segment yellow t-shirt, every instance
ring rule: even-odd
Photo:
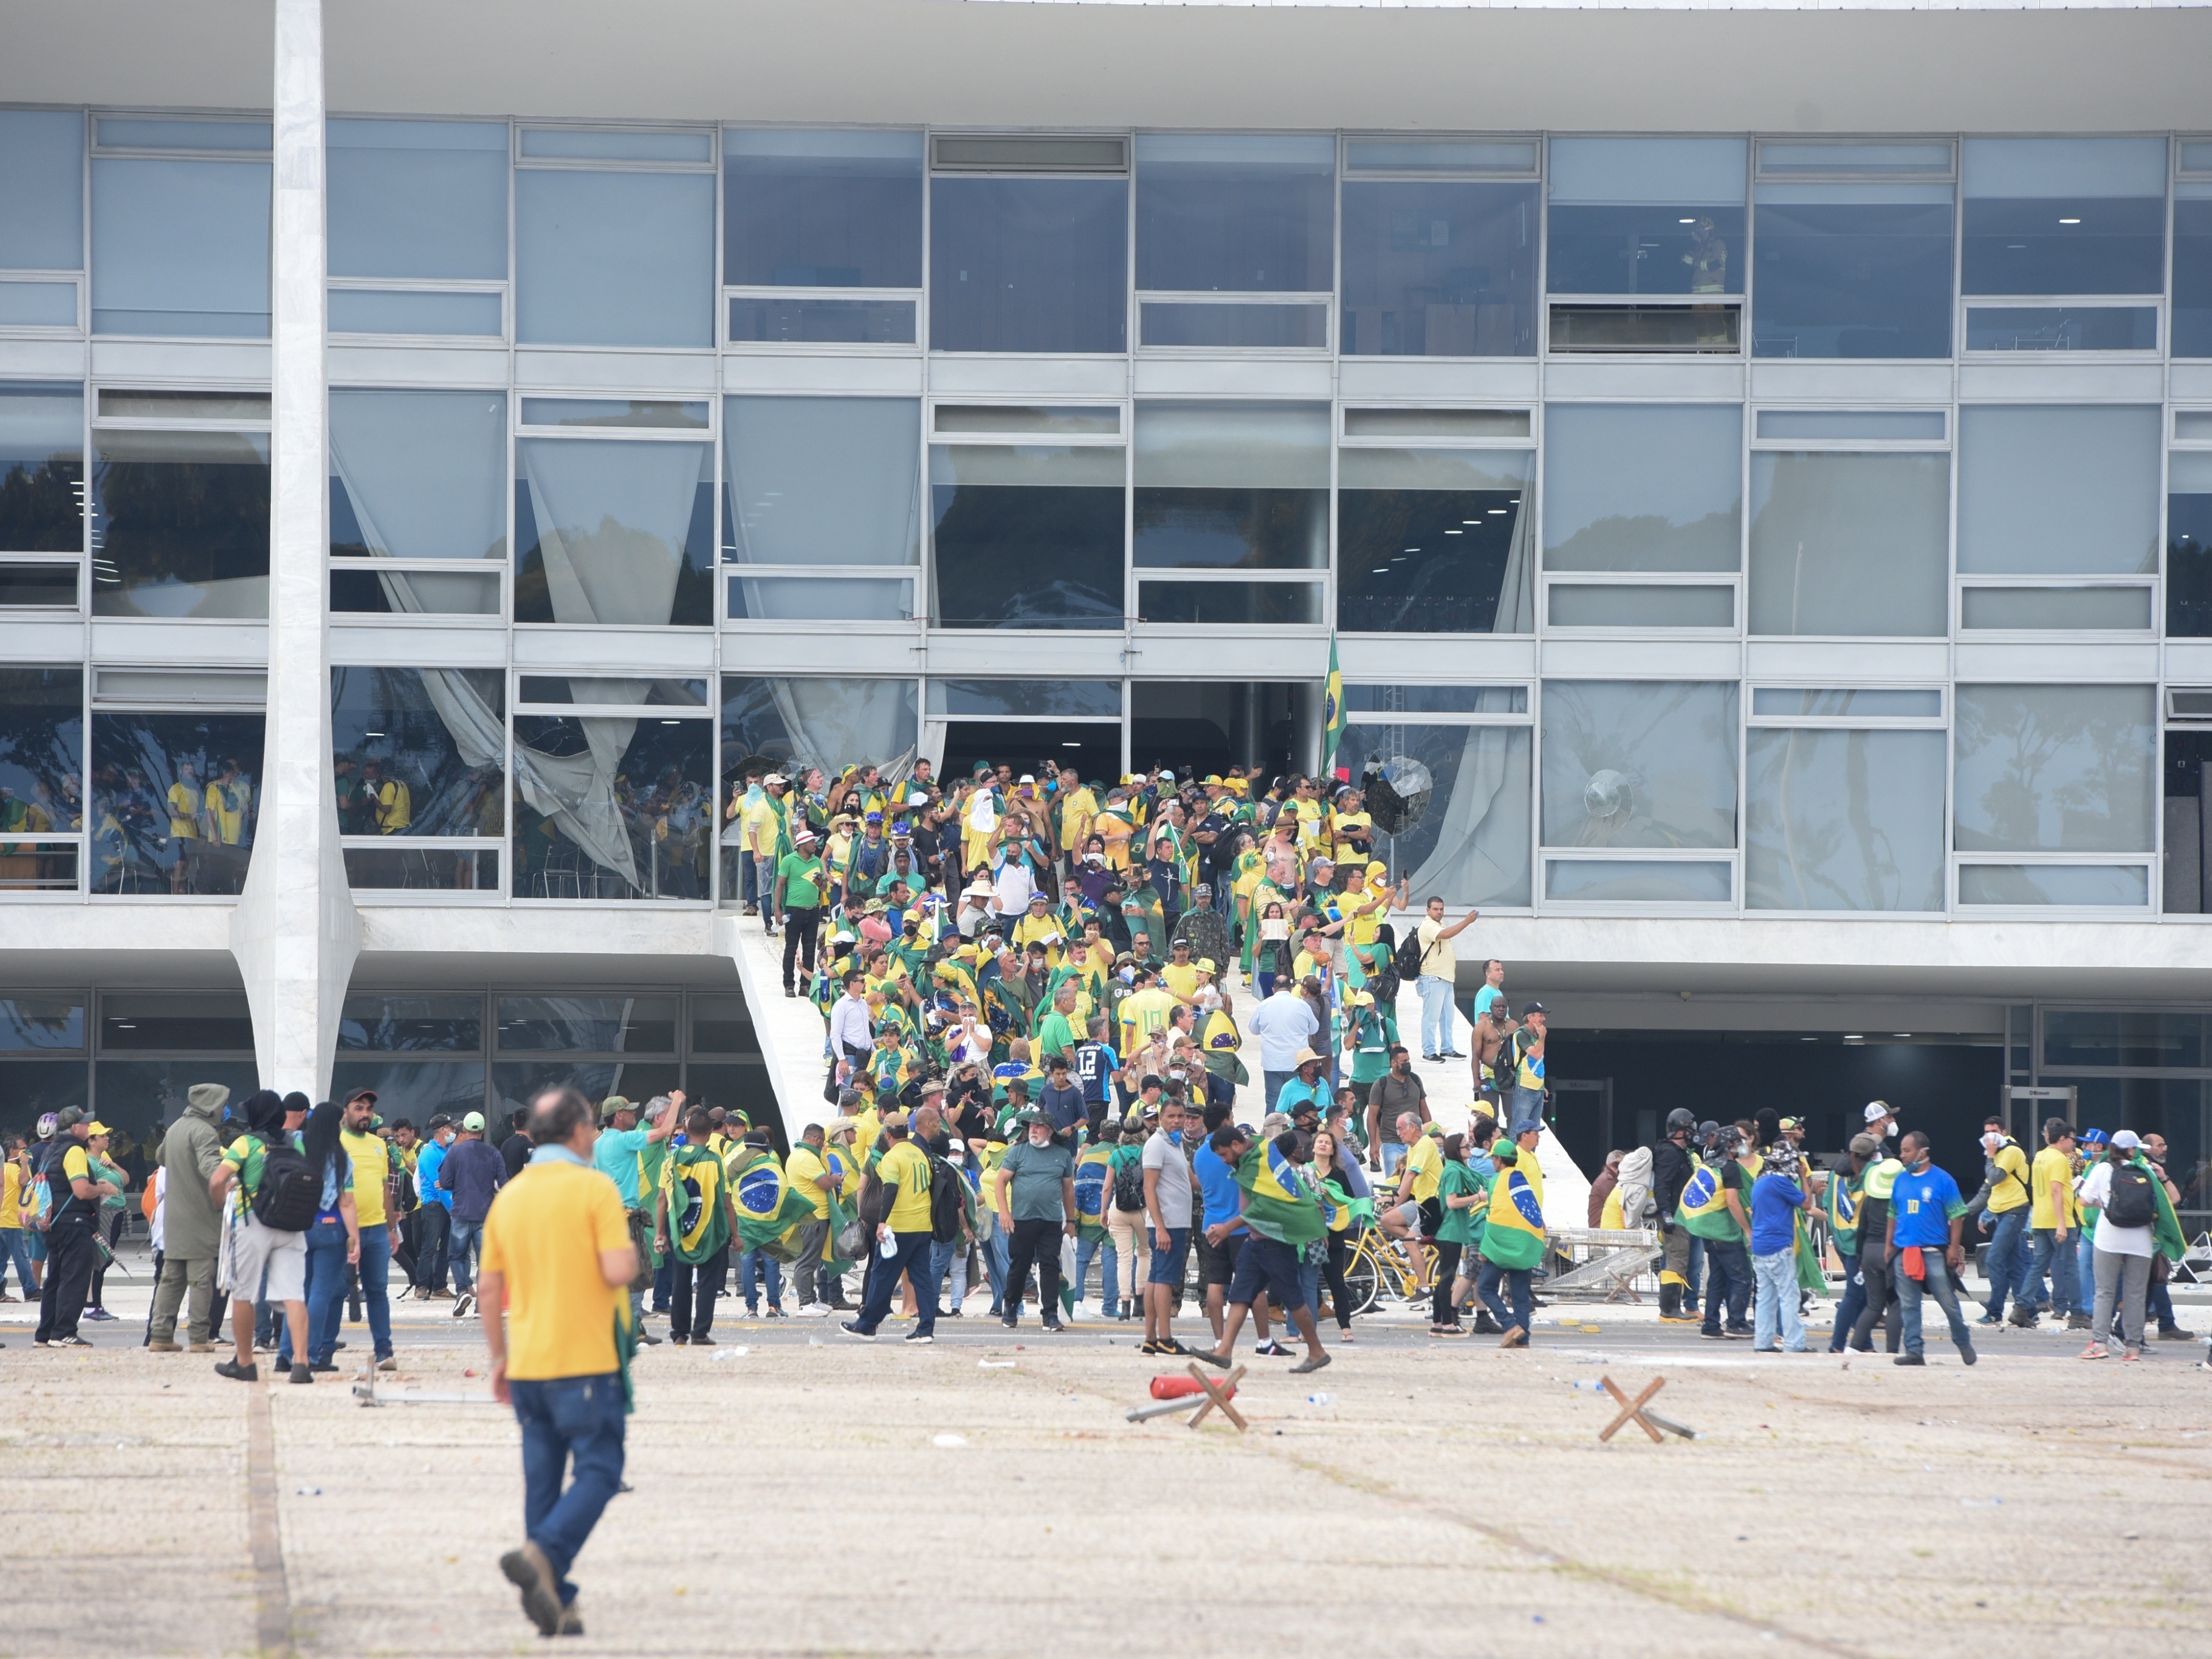
[[[1350,813],[1334,811],[1329,816],[1329,829],[1334,838],[1333,858],[1340,867],[1356,860],[1363,866],[1370,855],[1367,848],[1347,838],[1349,831],[1371,830],[1372,823],[1370,815],[1365,812]]]
[[[1024,954],[1031,942],[1042,942],[1047,945],[1046,960],[1049,967],[1059,968],[1062,958],[1061,945],[1065,938],[1065,927],[1058,917],[1048,914],[1042,916],[1025,915],[1015,924],[1010,942]]]
[[[1161,979],[1170,992],[1183,1000],[1189,1000],[1197,990],[1200,971],[1194,963],[1180,966],[1171,963],[1161,970]]]
[[[1301,949],[1297,954],[1294,961],[1293,977],[1301,981],[1309,976],[1324,978],[1329,969],[1330,959],[1327,954],[1317,956]]]
[[[390,1167],[390,1149],[381,1139],[372,1133],[342,1131],[341,1141],[350,1158],[358,1226],[364,1229],[387,1224],[384,1184]]]
[[[840,1177],[838,1194],[841,1200],[851,1200],[857,1192],[863,1177],[862,1155],[857,1147],[848,1147],[839,1142],[825,1146],[822,1157],[825,1168]]]
[[[484,1223],[479,1270],[505,1277],[508,1346],[507,1374],[512,1380],[545,1380],[609,1374],[617,1370],[614,1337],[617,1305],[625,1289],[605,1283],[599,1255],[630,1243],[622,1199],[612,1180],[596,1169],[556,1161],[532,1164],[500,1191]]]
[[[377,822],[380,833],[392,834],[406,830],[411,823],[411,790],[404,781],[391,779],[383,784],[378,794]]]
[[[2080,1207],[2072,1190],[2072,1167],[2069,1156],[2054,1146],[2046,1146],[2034,1158],[2030,1181],[2033,1191],[2030,1224],[2035,1230],[2054,1229],[2062,1225],[2071,1228],[2080,1224]],[[2051,1188],[2055,1181],[2066,1195],[2063,1217],[2054,1211],[2051,1200]]]
[[[828,1193],[817,1183],[829,1172],[823,1160],[802,1141],[793,1146],[785,1165],[787,1182],[812,1202],[816,1219],[827,1219],[829,1215]]]
[[[1059,827],[1062,850],[1079,854],[1098,809],[1097,799],[1087,787],[1079,787],[1061,800]]]
[[[881,1115],[877,1107],[871,1105],[857,1115],[854,1152],[864,1166],[881,1133]]]
[[[10,1160],[0,1174],[0,1230],[21,1227],[21,1170]]]
[[[1406,1164],[1413,1171],[1412,1197],[1424,1202],[1435,1197],[1439,1188],[1443,1164],[1442,1146],[1433,1136],[1423,1133],[1407,1152]]]
[[[878,1177],[887,1184],[896,1184],[898,1193],[889,1211],[888,1220],[893,1232],[926,1232],[931,1230],[932,1221],[929,1199],[930,1168],[927,1156],[908,1139],[896,1142],[878,1163]]]
[[[172,838],[199,838],[200,793],[194,787],[179,782],[171,785],[167,793],[170,813]]]
[[[1106,868],[1118,872],[1127,872],[1130,866],[1129,849],[1134,830],[1133,819],[1124,808],[1115,807],[1103,811],[1093,821],[1092,832],[1101,836]]]
[[[2030,1170],[2026,1154],[2018,1146],[2008,1142],[1999,1148],[1992,1161],[2001,1173],[1992,1187],[1988,1208],[1994,1214],[2008,1213],[2032,1202]]]
[[[1129,1054],[1148,1043],[1156,1034],[1167,1027],[1176,1005],[1171,994],[1158,987],[1150,987],[1125,999],[1120,1011],[1123,1054]]]
[[[1301,799],[1294,803],[1294,815],[1297,820],[1297,842],[1301,849],[1310,850],[1319,846],[1322,841],[1326,811],[1320,801]]]
[[[1379,939],[1381,925],[1388,907],[1388,895],[1377,890],[1363,889],[1360,894],[1347,893],[1340,896],[1340,904],[1345,918],[1344,935],[1347,945],[1362,946],[1373,944]]]

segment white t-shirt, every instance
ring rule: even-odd
[[[1189,1228],[1192,1220],[1193,1193],[1189,1163],[1181,1147],[1171,1141],[1165,1131],[1156,1131],[1146,1141],[1140,1161],[1144,1170],[1158,1171],[1157,1198],[1158,1224],[1171,1230]]]
[[[2107,1253],[2148,1258],[2154,1253],[2152,1226],[2123,1226],[2115,1224],[2100,1215],[2093,1241],[2095,1249]],[[2083,1204],[2102,1207],[2111,1201],[2112,1166],[2107,1162],[2100,1162],[2075,1183],[2077,1194]]]
[[[995,906],[999,917],[1009,919],[1019,917],[1026,913],[1030,896],[1036,890],[1034,878],[1025,860],[1003,857],[994,873]]]

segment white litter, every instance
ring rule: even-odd
[[[999,1360],[983,1359],[978,1361],[980,1369],[1014,1369],[1018,1363],[1011,1360]]]
[[[933,1436],[932,1443],[937,1447],[945,1449],[958,1449],[966,1447],[969,1443],[961,1434],[947,1432]]]
[[[720,1349],[717,1352],[710,1363],[720,1363],[726,1360],[747,1355],[750,1348],[744,1345]]]

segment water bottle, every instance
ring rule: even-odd
[[[897,1253],[897,1247],[895,1236],[887,1234],[880,1239],[878,1249],[878,1252],[880,1257],[887,1261],[895,1258]]]
[[[1326,1392],[1319,1392],[1308,1395],[1306,1403],[1316,1407],[1328,1407],[1336,1404],[1336,1398],[1333,1394]]]

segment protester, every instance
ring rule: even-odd
[[[1782,1144],[1771,1147],[1752,1186],[1750,1244],[1755,1291],[1753,1352],[1804,1352],[1807,1347],[1796,1271],[1799,1218],[1813,1203],[1795,1149]]]
[[[994,1207],[1010,1244],[1000,1322],[1008,1329],[1018,1327],[1024,1288],[1033,1264],[1037,1274],[1039,1312],[1043,1330],[1057,1334],[1064,1331],[1059,1297],[1061,1237],[1073,1237],[1077,1231],[1073,1153],[1054,1136],[1053,1125],[1042,1113],[1032,1110],[1016,1115],[1014,1127],[1024,1138],[1008,1150],[994,1173]]]
[[[457,1289],[453,1317],[465,1317],[473,1302],[473,1267],[483,1223],[499,1188],[507,1178],[506,1164],[498,1152],[484,1141],[485,1118],[473,1110],[463,1117],[456,1140],[447,1148],[434,1180],[439,1191],[449,1198],[451,1221],[447,1243],[448,1260]]]
[[[148,1346],[154,1352],[179,1352],[174,1334],[179,1310],[190,1292],[187,1339],[191,1352],[213,1352],[219,1332],[212,1325],[216,1261],[223,1224],[221,1206],[209,1184],[222,1159],[222,1147],[216,1127],[230,1092],[224,1085],[203,1083],[188,1087],[185,1107],[164,1135],[161,1156],[165,1181],[163,1259],[148,1332]]]
[[[1954,1345],[1965,1365],[1972,1366],[1978,1359],[1956,1292],[1954,1279],[1963,1272],[1962,1232],[1966,1207],[1954,1178],[1932,1163],[1928,1135],[1918,1130],[1905,1133],[1899,1145],[1905,1171],[1896,1177],[1891,1194],[1885,1248],[1897,1281],[1901,1307],[1905,1352],[1893,1362],[1900,1366],[1924,1366],[1921,1317],[1923,1295],[1934,1297],[1948,1320]]]
[[[55,1136],[44,1148],[39,1168],[46,1191],[44,1236],[46,1256],[34,1346],[90,1347],[78,1329],[97,1263],[100,1200],[117,1191],[113,1183],[96,1178],[87,1145],[94,1127],[80,1109],[70,1107],[58,1114]]]
[[[216,1373],[240,1382],[258,1381],[253,1356],[257,1298],[281,1306],[292,1358],[289,1380],[301,1384],[312,1382],[306,1302],[307,1230],[319,1212],[312,1201],[304,1207],[287,1204],[283,1213],[266,1220],[254,1207],[274,1161],[287,1181],[319,1193],[321,1182],[296,1150],[293,1138],[307,1117],[304,1096],[296,1111],[271,1091],[263,1089],[248,1098],[244,1106],[245,1131],[225,1151],[209,1186],[216,1201],[231,1200],[217,1283],[233,1297],[234,1358],[216,1365]]]

